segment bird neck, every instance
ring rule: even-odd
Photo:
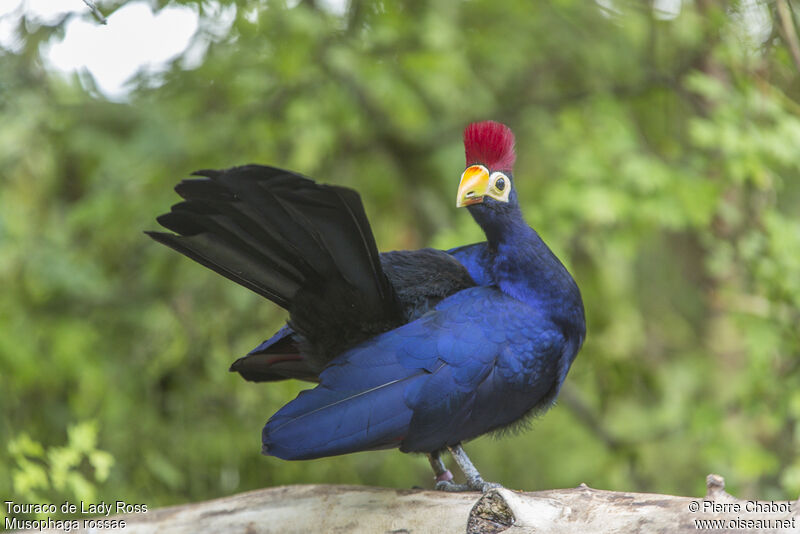
[[[568,271],[535,231],[524,220],[521,211],[517,208],[498,214],[480,222],[486,234],[490,250],[493,256],[492,275],[496,284],[504,293],[529,304],[552,316],[554,321],[579,328],[583,320],[583,306],[578,288]]]

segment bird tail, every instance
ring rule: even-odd
[[[230,367],[230,372],[238,372],[245,380],[257,382],[277,381],[291,378],[313,382],[318,382],[319,370],[312,368],[294,339],[294,333],[289,326],[285,325],[270,338],[260,344],[246,355],[236,360]]]
[[[291,172],[267,166],[249,165],[225,170],[204,170],[193,173],[203,178],[184,180],[174,188],[184,200],[156,220],[171,232],[146,232],[149,236],[205,266],[267,298],[290,312],[290,324],[299,337],[304,352],[311,356],[311,368],[320,368],[344,348],[401,323],[401,315],[395,292],[382,270],[376,245],[358,193],[346,188],[323,185]]]

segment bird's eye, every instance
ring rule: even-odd
[[[507,203],[511,194],[512,186],[511,178],[503,172],[496,171],[490,175],[489,183],[490,185],[485,194],[498,201]]]

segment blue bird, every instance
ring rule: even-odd
[[[398,448],[403,452],[426,453],[436,476],[436,488],[449,491],[485,490],[498,485],[484,481],[460,445],[483,434],[512,426],[551,407],[585,338],[584,311],[579,289],[565,267],[523,218],[513,180],[514,136],[509,128],[492,120],[470,124],[464,131],[466,165],[457,190],[456,207],[466,207],[486,234],[486,241],[445,251],[430,249],[379,253],[358,194],[347,188],[318,184],[293,172],[253,164],[221,171],[197,171],[200,178],[184,180],[175,189],[183,199],[157,221],[171,232],[147,232],[151,237],[278,304],[290,313],[286,326],[230,367],[248,380],[259,382],[293,378],[319,383],[288,403],[268,420],[262,432],[262,453],[288,460],[310,459],[369,450]],[[465,484],[454,483],[440,456],[448,449],[467,479]]]

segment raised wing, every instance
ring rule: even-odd
[[[395,293],[381,268],[376,245],[359,196],[355,191],[342,187],[322,185],[290,171],[259,165],[248,165],[220,171],[206,170],[197,172],[202,178],[183,180],[175,189],[185,199],[157,220],[171,232],[147,232],[151,237],[230,279],[266,297],[289,311],[293,329],[303,335],[307,349],[306,355],[317,371],[345,349],[404,322]]]
[[[383,271],[397,297],[405,323],[414,320],[430,310],[444,298],[476,284],[462,264],[446,252],[429,248],[411,251],[393,251],[380,254],[380,263]],[[261,382],[295,378],[317,382],[317,369],[310,368],[304,354],[300,350],[300,346],[295,340],[294,331],[287,325],[244,357],[238,359],[231,367],[231,371],[239,372],[244,379]],[[342,348],[347,349],[358,344],[357,342]]]

